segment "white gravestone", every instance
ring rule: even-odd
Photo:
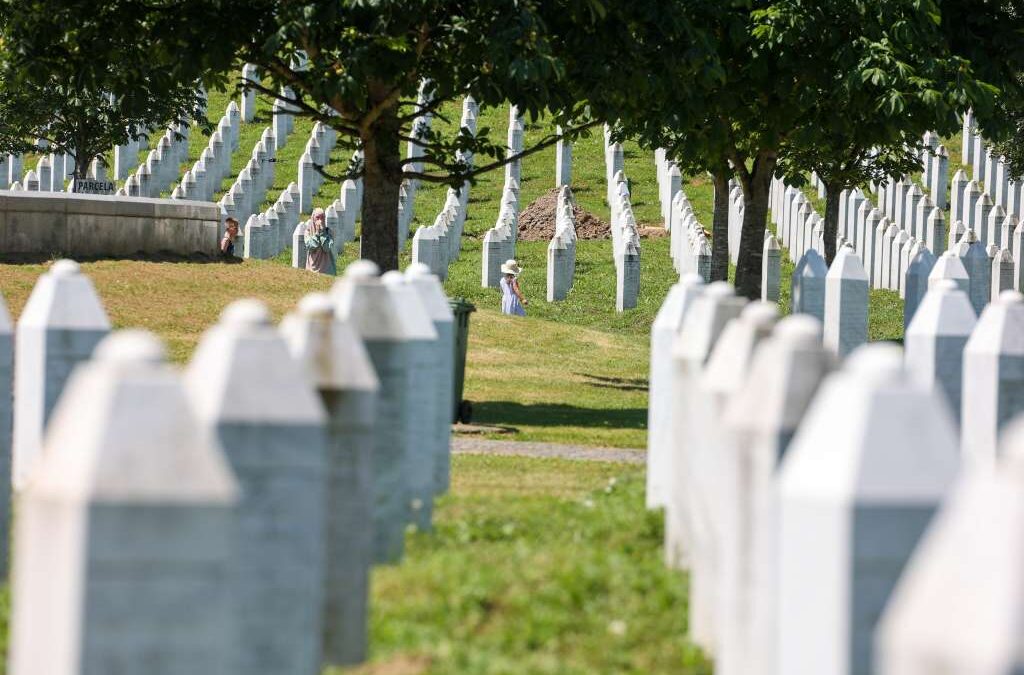
[[[906,331],[905,338],[905,357],[906,367],[912,378],[927,388],[941,391],[955,420],[960,421],[964,347],[977,322],[977,318],[966,293],[951,279],[942,279],[931,287],[923,299]]]
[[[775,651],[774,629],[775,623],[777,556],[777,503],[775,485],[777,467],[822,379],[833,367],[834,357],[822,344],[822,324],[813,317],[798,314],[781,319],[770,337],[759,344],[746,381],[727,406],[724,417],[735,451],[735,464],[727,477],[728,494],[721,502],[723,526],[722,531],[720,573],[722,592],[719,596],[718,631],[720,646],[716,654],[716,671],[723,675],[763,675],[771,672]]]
[[[778,651],[777,672],[781,675],[870,675],[872,660],[872,639],[876,621],[917,542],[959,470],[959,455],[953,422],[939,396],[914,384],[902,369],[902,351],[892,344],[867,345],[849,358],[843,371],[829,376],[814,399],[784,459],[779,478],[780,503]]]
[[[380,384],[362,340],[350,324],[336,317],[331,299],[326,294],[311,294],[300,301],[297,311],[285,317],[280,328],[293,358],[317,389],[327,411],[327,491],[325,532],[326,572],[322,627],[323,631],[323,662],[339,666],[362,662],[367,655],[369,576],[373,560],[374,529],[373,522],[373,465],[377,424],[377,402]]]
[[[353,327],[364,343],[380,383],[377,418],[384,421],[375,432],[372,464],[373,474],[373,493],[374,562],[395,562],[401,559],[411,495],[407,457],[407,420],[410,414],[409,372],[410,340],[407,324],[400,315],[401,309],[381,282],[377,266],[369,261],[357,261],[349,265],[331,291],[338,317]]]
[[[11,675],[109,675],[116,672],[155,675],[234,674],[236,610],[232,603],[238,488],[217,443],[205,433],[189,407],[179,375],[164,363],[163,345],[146,333],[128,331],[110,337],[96,349],[96,358],[76,371],[55,412],[42,458],[32,471],[19,498],[14,569],[9,664]]]
[[[410,522],[424,532],[431,528],[438,456],[436,441],[438,435],[437,426],[443,423],[447,426],[446,414],[447,402],[439,400],[436,394],[436,385],[441,375],[439,362],[436,357],[439,337],[422,298],[400,272],[390,271],[381,276],[382,282],[391,296],[400,318],[404,322],[409,353],[407,380],[410,415],[406,419],[406,459],[408,470],[407,476],[411,491],[409,503]]]
[[[876,636],[875,674],[889,675],[1014,675],[1024,672],[1024,651],[1020,646],[1024,630],[1024,429],[1019,421],[1006,430],[1005,455],[995,471],[966,472],[938,514],[912,558],[882,618]]]
[[[672,446],[665,472],[668,477],[666,488],[665,541],[666,564],[675,568],[685,567],[691,557],[691,541],[687,512],[689,505],[688,463],[684,460],[693,443],[693,431],[687,423],[691,400],[699,395],[696,391],[701,372],[725,325],[739,314],[747,303],[746,299],[735,295],[733,288],[727,282],[714,282],[706,287],[687,312],[672,345],[672,409],[670,415],[672,422]]]
[[[323,601],[325,508],[326,504],[326,414],[311,380],[295,366],[284,341],[273,326],[268,308],[258,300],[237,300],[225,309],[218,322],[203,335],[185,373],[185,384],[195,415],[221,446],[241,488],[238,551],[233,580],[239,627],[238,672],[269,675],[283,673],[318,675],[321,669],[321,608]]]
[[[777,307],[772,303],[760,301],[747,304],[739,316],[728,323],[716,343],[688,404],[688,421],[692,439],[680,461],[687,462],[688,483],[686,517],[692,540],[688,614],[690,638],[708,652],[717,654],[720,642],[717,630],[716,611],[721,591],[718,572],[721,561],[719,550],[725,505],[734,496],[729,490],[729,476],[735,473],[735,451],[726,432],[722,417],[730,397],[744,384],[757,344],[770,334],[778,315]]]
[[[704,282],[698,274],[688,274],[671,287],[652,324],[650,350],[647,464],[646,481],[646,504],[649,509],[664,507],[666,503],[667,476],[666,468],[672,460],[673,393],[671,365],[673,342],[694,302],[703,290]]]
[[[868,306],[869,286],[867,276],[861,263],[855,252],[848,246],[844,246],[838,250],[825,279],[824,342],[839,358],[844,357],[856,348],[867,341],[868,323]]]
[[[436,406],[433,412],[437,417],[435,428],[435,494],[439,495],[448,491],[450,480],[450,458],[451,426],[454,415],[452,404],[454,397],[454,364],[455,352],[454,315],[440,280],[422,265],[410,265],[405,272],[407,281],[418,293],[438,335],[435,347],[436,375],[434,379]]]
[[[918,246],[910,261],[905,276],[904,330],[909,326],[916,312],[928,289],[929,279],[937,260],[928,249]]]
[[[1024,295],[1015,291],[1005,291],[997,301],[985,307],[964,350],[962,416],[962,442],[965,458],[975,465],[990,466],[997,454],[999,432],[1012,418],[1024,410]]]
[[[800,260],[793,271],[791,284],[792,294],[791,309],[793,313],[805,313],[815,317],[820,321],[824,321],[825,305],[826,277],[828,273],[828,269],[822,256],[812,249],[807,251]]]
[[[94,348],[110,332],[110,323],[91,281],[82,273],[78,264],[70,260],[59,260],[37,282],[17,322],[14,373],[15,377],[14,392],[15,397],[12,476],[15,489],[20,486],[31,465],[38,457],[42,443],[44,429],[72,371],[78,364],[89,359]]]
[[[991,262],[983,244],[977,237],[974,231],[969,229],[958,244],[955,249],[970,279],[969,294],[976,313],[980,314],[991,298]]]

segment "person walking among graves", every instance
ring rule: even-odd
[[[239,233],[239,221],[232,217],[226,218],[226,229],[223,237],[220,243],[220,249],[222,257],[228,259],[234,258],[235,242]]]
[[[336,263],[333,251],[334,244],[333,239],[333,234],[330,229],[325,223],[325,211],[321,208],[315,208],[304,232],[304,242],[306,249],[306,270],[332,276],[336,274]]]
[[[502,278],[499,283],[502,295],[501,310],[503,314],[519,316],[526,316],[525,307],[528,303],[521,291],[518,281],[518,277],[521,272],[521,268],[514,259],[509,259],[501,266]]]

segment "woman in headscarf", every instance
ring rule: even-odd
[[[325,223],[325,211],[321,208],[315,208],[304,232],[304,243],[306,250],[306,270],[328,275],[336,275],[336,263],[333,251],[334,244],[333,239],[333,234]]]

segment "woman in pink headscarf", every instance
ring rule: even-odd
[[[325,211],[321,208],[315,208],[304,232],[304,243],[306,250],[306,270],[328,275],[336,275],[336,263],[333,251],[334,244],[333,239],[333,234],[325,223]]]

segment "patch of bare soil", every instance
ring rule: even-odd
[[[519,230],[518,239],[526,241],[548,241],[554,236],[555,227],[558,189],[556,187],[538,198],[519,213]],[[605,239],[611,237],[610,225],[577,205],[574,209],[576,224],[576,234],[579,239]]]

